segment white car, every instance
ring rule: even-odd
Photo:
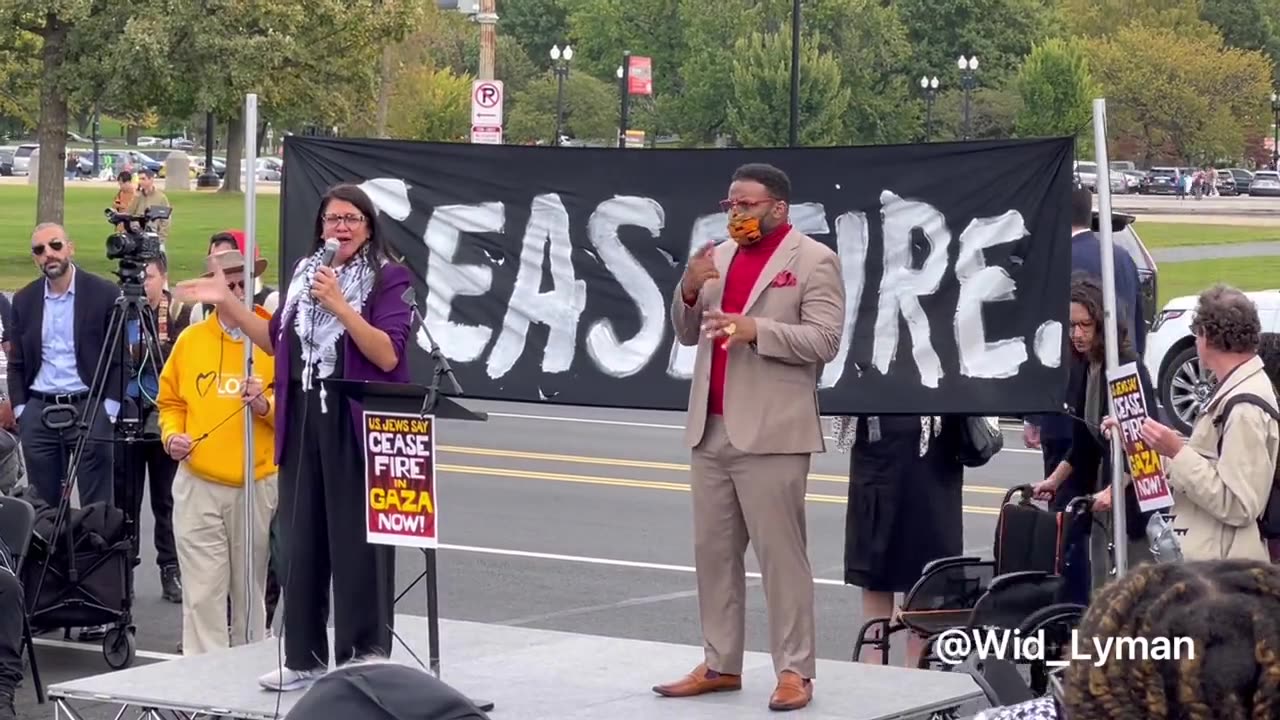
[[[1156,386],[1157,398],[1165,413],[1166,419],[1174,428],[1187,435],[1213,387],[1213,380],[1200,366],[1190,325],[1199,296],[1184,296],[1170,300],[1157,315],[1148,332],[1143,362]],[[1280,290],[1265,290],[1245,293],[1257,306],[1263,332],[1270,333],[1280,332]]]

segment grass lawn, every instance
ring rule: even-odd
[[[1280,289],[1280,256],[1260,256],[1256,257],[1205,260],[1174,263],[1163,263],[1159,265],[1159,308],[1171,298],[1188,295],[1195,295],[1216,282],[1221,281],[1244,290]]]
[[[1139,221],[1134,226],[1143,243],[1150,249],[1184,246],[1230,244],[1252,242],[1280,242],[1280,227],[1185,224],[1181,223],[1166,223]]]
[[[244,196],[240,194],[189,191],[166,193],[174,209],[167,246],[171,281],[188,279],[203,271],[209,236],[221,230],[242,228],[244,224]],[[113,278],[110,272],[118,266],[105,258],[105,239],[114,231],[102,213],[114,200],[115,188],[72,184],[66,190],[65,226],[76,245],[76,261],[93,272]],[[35,188],[27,185],[0,186],[0,227],[10,228],[10,239],[0,246],[0,290],[16,290],[37,277],[29,249],[30,233],[35,224]],[[277,275],[275,264],[279,239],[279,195],[259,193],[257,197],[257,226],[256,239],[269,263],[265,276],[273,284]]]

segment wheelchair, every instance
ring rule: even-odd
[[[991,561],[969,556],[944,558],[928,563],[893,617],[868,619],[859,631],[851,659],[857,662],[866,646],[880,651],[881,664],[889,664],[890,637],[904,630],[925,638],[925,650],[918,663],[919,669],[953,669],[956,658],[940,659],[935,646],[939,638],[950,631],[976,633],[991,629],[1013,631],[1024,637],[1044,633],[1046,660],[1062,656],[1088,604],[1090,588],[1089,535],[1092,520],[1091,497],[1074,498],[1063,512],[1051,512],[1033,505],[1031,485],[1012,487],[1004,496],[996,528]],[[1048,661],[1030,660],[1031,690],[1040,696],[1048,689]]]

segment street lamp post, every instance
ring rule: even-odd
[[[215,121],[213,112],[208,112],[206,116],[205,149],[205,163],[204,172],[197,177],[197,188],[219,187],[220,182],[213,165],[214,125]]]
[[[794,0],[792,10],[791,29],[790,94],[789,119],[789,146],[794,147],[798,146],[800,64],[801,10],[801,0]]]
[[[963,124],[965,141],[971,138],[971,92],[976,85],[976,72],[979,66],[978,57],[967,58],[961,55],[957,64],[961,72],[962,85],[964,92]]]
[[[557,115],[554,145],[560,146],[563,129],[564,97],[564,84],[569,72],[569,64],[573,55],[573,50],[567,44],[563,51],[554,44],[550,51],[550,56],[553,61],[553,70],[557,78]]]
[[[929,142],[931,138],[932,114],[934,104],[938,88],[940,83],[937,77],[921,76],[919,83],[925,98],[926,104],[925,142]]]
[[[620,96],[619,133],[617,147],[623,150],[626,146],[626,138],[629,122],[630,68],[630,51],[625,51],[623,58],[623,64],[617,68],[616,75],[619,80]]]
[[[1273,152],[1272,156],[1273,164],[1273,169],[1280,171],[1280,93],[1274,91],[1271,95],[1274,125],[1273,128]]]

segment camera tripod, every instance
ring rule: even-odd
[[[123,262],[119,271],[121,295],[116,299],[109,319],[105,342],[99,353],[83,412],[77,413],[72,406],[60,405],[45,406],[40,420],[46,427],[58,433],[65,458],[66,431],[74,427],[78,430],[62,485],[51,538],[62,538],[66,555],[65,580],[76,590],[81,579],[93,573],[97,565],[84,569],[77,569],[76,544],[67,523],[70,512],[71,494],[78,480],[80,465],[89,441],[124,445],[131,449],[132,444],[149,440],[143,436],[141,406],[137,418],[126,412],[127,390],[133,368],[128,331],[131,323],[138,327],[138,344],[142,349],[139,370],[149,355],[157,369],[163,361],[155,315],[148,305],[140,270]],[[131,510],[125,512],[125,535],[128,545],[121,610],[117,611],[108,606],[109,600],[101,599],[91,603],[79,602],[99,616],[112,618],[103,640],[104,657],[114,670],[129,666],[136,655],[135,627],[132,622],[133,562],[138,536],[138,520]],[[111,437],[90,437],[113,376],[113,365],[118,366],[120,408]],[[126,498],[117,498],[115,505],[133,509],[133,482],[125,483]],[[34,596],[39,598],[55,551],[50,547],[50,562],[41,569]],[[123,472],[131,478],[135,452],[126,452]],[[117,470],[113,461],[108,467],[113,479]]]

